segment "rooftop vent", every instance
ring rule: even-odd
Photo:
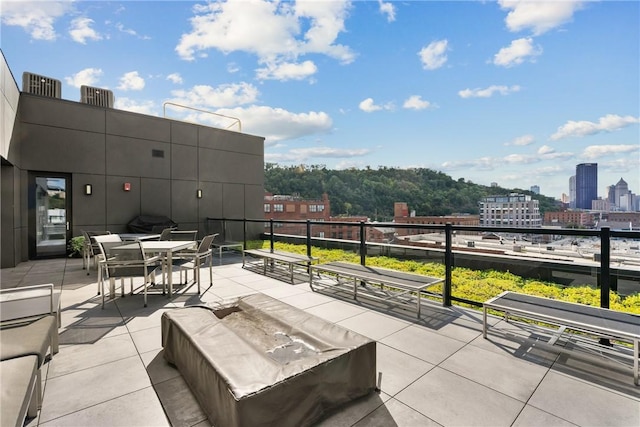
[[[61,82],[58,80],[43,76],[27,72],[23,72],[23,92],[33,94],[56,98],[61,98]]]
[[[97,106],[109,108],[113,108],[114,102],[114,96],[112,91],[100,88],[93,87],[82,85],[81,88],[81,103],[83,103]]]

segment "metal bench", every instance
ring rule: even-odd
[[[415,305],[418,319],[421,312],[421,298],[428,288],[443,282],[443,279],[412,273],[402,272],[384,268],[364,266],[352,263],[336,262],[329,263],[312,266],[310,273],[310,287],[314,291],[318,288],[338,288],[352,292],[354,300],[361,296],[396,304]],[[434,296],[440,296],[437,294],[430,294]]]
[[[531,320],[558,327],[557,331],[542,327],[535,329],[542,333],[549,331],[547,335],[549,340],[546,344],[552,345],[571,341],[576,347],[601,356],[613,356],[633,360],[633,368],[634,384],[639,385],[640,333],[640,316],[608,309],[506,291],[485,302],[483,310],[483,337],[487,339],[487,311],[492,310],[503,312],[506,321],[521,319]],[[633,350],[625,346],[610,343],[609,340],[626,342],[633,344]],[[571,351],[570,347],[565,346],[562,351]]]
[[[273,250],[273,251],[262,249],[254,249],[252,250],[245,250],[243,254],[262,260],[263,274],[267,275],[267,267],[270,267],[272,271],[283,265],[285,268],[285,272],[289,275],[291,283],[294,284],[294,273],[295,269],[304,268],[306,274],[311,265],[319,260],[317,258],[289,252]],[[245,267],[245,257],[243,257],[243,267]]]

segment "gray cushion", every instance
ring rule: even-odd
[[[28,355],[34,355],[38,357],[38,367],[44,363],[48,348],[51,343],[51,337],[53,333],[57,333],[57,320],[55,316],[50,315],[39,319],[30,323],[26,323],[7,325],[3,325],[0,331],[0,360],[5,360]]]
[[[0,362],[0,378],[2,379],[1,398],[0,425],[4,427],[13,426],[22,427],[28,411],[30,399],[33,397],[33,391],[35,387],[38,360],[37,356],[32,355],[6,360]]]

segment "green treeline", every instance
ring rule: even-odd
[[[331,215],[362,215],[376,221],[389,221],[393,219],[394,202],[406,202],[411,210],[415,210],[417,216],[435,215],[439,216],[460,213],[478,214],[478,202],[484,197],[492,195],[503,195],[513,192],[528,194],[539,201],[541,212],[557,210],[557,202],[552,198],[541,195],[536,195],[527,190],[485,186],[476,184],[462,178],[456,181],[444,173],[424,168],[403,169],[386,167],[359,169],[332,170],[320,165],[284,166],[268,162],[265,166],[265,190],[273,194],[292,195],[297,194],[306,199],[321,199],[323,193],[327,193],[331,203]]]

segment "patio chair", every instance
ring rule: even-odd
[[[161,241],[169,240],[171,233],[174,229],[172,228],[164,228],[161,232],[159,239]]]
[[[100,250],[98,245],[93,241],[92,237],[102,235],[107,235],[111,233],[108,231],[89,231],[81,230],[82,236],[84,237],[83,248],[83,269],[87,269],[87,275],[90,275],[90,268],[91,260],[93,260],[94,266],[97,267],[96,257],[100,255]]]
[[[177,254],[179,258],[176,263],[180,270],[180,279],[182,283],[182,271],[185,270],[185,279],[184,283],[186,284],[188,280],[188,274],[187,270],[194,270],[194,282],[197,282],[198,290],[199,295],[201,292],[201,284],[200,269],[208,259],[209,265],[210,284],[213,284],[212,275],[212,263],[213,253],[211,247],[213,241],[217,234],[212,234],[204,237],[196,250],[188,251],[182,251]]]
[[[240,252],[243,256],[243,262],[244,260],[244,243],[241,241],[234,240],[228,223],[223,221],[213,228],[221,231],[214,240],[212,247],[218,252],[220,265],[222,262],[222,252],[225,250],[236,250]]]
[[[110,283],[110,295],[114,296],[115,292],[115,279],[120,278],[122,297],[125,297],[124,278],[130,278],[130,294],[133,295],[133,277],[144,277],[143,286],[144,306],[147,307],[147,292],[148,284],[155,284],[155,271],[161,261],[161,256],[147,257],[140,241],[135,242],[100,242],[100,246],[102,253],[101,268],[102,272],[99,283],[102,295],[102,307],[104,308],[105,301],[104,284],[105,278],[108,278]]]

